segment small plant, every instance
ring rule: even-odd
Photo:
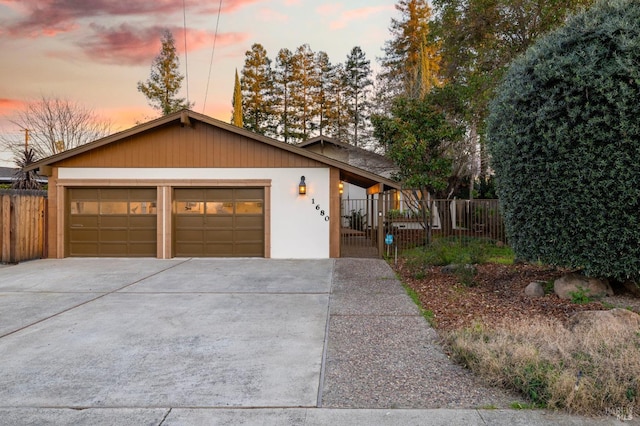
[[[467,264],[461,264],[457,265],[454,272],[460,283],[461,284],[466,287],[472,287],[475,285],[474,278],[477,272],[475,268],[471,265]]]
[[[512,402],[509,407],[515,410],[533,409],[540,408],[535,405],[536,404],[517,402]]]
[[[577,291],[571,292],[568,294],[572,297],[571,298],[572,303],[577,304],[587,304],[592,302],[593,300],[588,294],[587,290],[579,286]]]

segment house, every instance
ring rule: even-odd
[[[14,180],[16,174],[18,170],[17,168],[0,167],[0,184],[12,184]],[[36,180],[45,186],[47,182],[47,178],[43,176],[37,176]]]
[[[298,146],[305,149],[348,164],[361,169],[389,179],[393,179],[393,175],[397,169],[393,161],[386,157],[371,151],[325,136],[318,136],[298,144]],[[366,191],[362,188],[345,184],[343,191],[343,198],[361,199],[366,198]]]
[[[377,198],[381,212],[384,195],[401,187],[391,179],[315,152],[268,138],[189,110],[183,110],[33,163],[26,170],[37,169],[48,178],[48,256],[55,258],[82,256],[111,256],[172,258],[184,257],[332,258],[341,256],[340,183],[345,182],[365,189],[370,196]]]

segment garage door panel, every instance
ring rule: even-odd
[[[99,219],[101,228],[128,228],[129,226],[128,216],[124,215],[123,216],[105,215],[101,215]]]
[[[204,235],[201,229],[182,229],[179,235],[176,236],[176,241],[181,242],[204,242]]]
[[[92,229],[72,228],[69,233],[71,241],[84,242],[93,241],[97,241],[99,236],[99,231],[96,229]]]
[[[207,230],[203,233],[205,240],[209,242],[215,242],[227,244],[233,242],[234,234],[233,230],[229,229],[230,230]]]
[[[203,251],[204,244],[182,243],[176,243],[176,256],[181,257],[186,257],[195,256],[199,257]]]
[[[230,188],[209,188],[204,191],[204,196],[207,200],[214,201],[230,201],[234,199],[234,189]]]
[[[128,253],[128,246],[126,242],[122,242],[120,243],[101,243],[100,248],[100,255],[110,257],[119,257],[123,256],[123,253],[127,253],[129,255],[133,255],[130,253]]]
[[[236,247],[236,255],[244,256],[248,257],[263,256],[263,247],[262,243],[238,243]]]
[[[128,241],[129,234],[127,229],[115,229],[111,230],[102,228],[100,231],[99,236],[100,241],[109,243],[118,242],[124,242]]]
[[[236,190],[236,195],[235,197],[236,201],[245,200],[263,200],[263,196],[264,190],[261,188],[243,188]]]
[[[197,228],[202,229],[204,222],[203,216],[192,216],[176,215],[175,218],[175,223],[177,228]]]
[[[205,248],[204,255],[214,257],[234,257],[233,247],[228,244],[218,243],[210,243],[212,244],[207,244]]]
[[[156,251],[156,243],[154,242],[152,243],[134,243],[130,244],[129,249],[132,256],[138,256],[142,257],[147,255],[151,251]]]
[[[143,243],[148,242],[155,242],[157,238],[156,229],[130,229],[129,234],[130,240],[137,242]]]
[[[153,228],[155,229],[157,225],[157,220],[155,215],[151,215],[149,216],[129,216],[129,226],[135,228]]]
[[[205,220],[204,227],[207,228],[232,228],[234,223],[234,216],[207,216]]]
[[[98,255],[99,247],[99,243],[77,243],[72,246],[72,251],[68,254],[71,256],[80,256],[84,257],[89,256],[94,257]]]
[[[264,224],[264,218],[261,216],[237,216],[235,224],[236,228],[263,228]]]
[[[92,227],[90,228],[98,227],[99,222],[97,216],[83,216],[71,215],[69,223],[71,227]]]

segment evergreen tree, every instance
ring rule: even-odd
[[[287,143],[291,142],[294,131],[292,127],[293,113],[293,107],[291,101],[294,77],[293,72],[293,54],[289,49],[283,48],[278,52],[274,74],[273,84],[274,106],[277,124],[274,137],[281,138]]]
[[[308,44],[304,44],[298,48],[292,58],[292,67],[293,89],[291,93],[291,103],[292,107],[291,122],[291,134],[293,139],[303,141],[311,137],[316,127],[315,120],[318,114],[318,101],[319,81],[315,59],[315,55]]]
[[[265,49],[261,44],[255,43],[250,50],[245,53],[245,63],[241,72],[242,104],[243,126],[247,129],[259,134],[268,134],[271,127],[273,109],[272,101],[270,97],[272,84],[271,61],[268,57]]]
[[[331,64],[329,57],[326,52],[321,51],[316,54],[315,61],[316,71],[318,78],[318,87],[316,99],[318,111],[316,126],[319,131],[320,136],[327,134],[329,123],[335,114],[333,110],[335,104],[334,97],[333,81],[335,77],[336,67]]]
[[[390,30],[393,39],[386,42],[384,49],[385,55],[380,61],[382,68],[379,77],[381,94],[385,94],[384,98],[389,99],[399,96],[420,97],[434,86],[439,84],[439,63],[438,46],[432,41],[429,24],[431,17],[431,9],[427,0],[400,0],[395,8],[402,14],[400,19],[392,18]]]
[[[237,68],[235,72],[235,77],[233,97],[232,102],[233,108],[232,119],[231,123],[238,127],[242,127],[243,123],[242,102],[242,94],[240,81],[238,75]]]
[[[350,119],[351,134],[350,141],[353,145],[358,146],[367,129],[368,108],[367,95],[367,89],[372,85],[371,76],[372,72],[370,66],[370,61],[366,59],[365,55],[359,46],[355,46],[351,51],[347,58],[344,70],[346,97]]]
[[[350,121],[349,106],[347,96],[347,79],[344,64],[340,63],[335,66],[329,78],[329,91],[330,107],[327,112],[327,135],[344,142],[348,142],[349,138],[349,127]]]
[[[487,128],[499,193],[510,243],[520,258],[573,269],[583,269],[588,276],[640,281],[640,162],[639,89],[640,83],[640,5],[636,0],[603,0],[585,12],[572,16],[564,26],[540,39],[522,55],[512,62],[490,105]]]
[[[144,83],[139,81],[137,87],[139,92],[143,93],[147,98],[150,106],[158,110],[165,115],[193,106],[186,99],[177,97],[184,77],[179,73],[179,60],[176,49],[174,37],[169,30],[165,30],[162,35],[161,41],[162,45],[160,53],[154,59],[149,79]]]

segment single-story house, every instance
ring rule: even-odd
[[[26,170],[37,169],[48,178],[48,256],[54,258],[81,256],[141,256],[162,258],[197,257],[332,258],[341,256],[340,183],[346,182],[366,189],[368,194],[388,194],[401,188],[398,183],[388,178],[303,148],[281,142],[188,110],[183,110],[33,163]],[[381,211],[384,196],[377,195]]]

